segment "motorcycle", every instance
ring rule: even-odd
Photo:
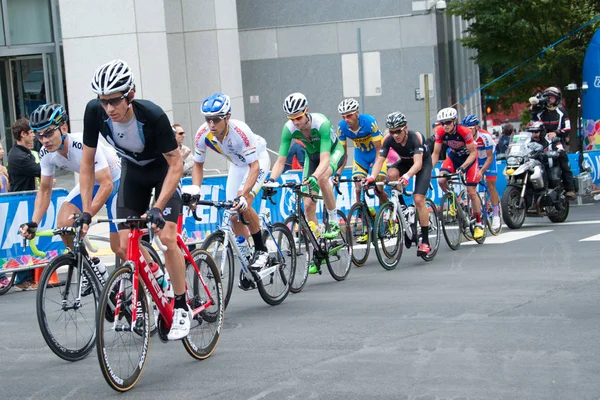
[[[569,213],[569,203],[565,196],[565,192],[561,179],[561,172],[559,164],[554,161],[558,158],[559,152],[551,150],[556,143],[554,140],[546,152],[544,146],[538,142],[532,141],[530,132],[522,132],[515,135],[506,156],[506,166],[507,186],[501,198],[502,215],[507,226],[512,229],[519,229],[523,224],[526,216],[533,217],[542,217],[546,216],[554,223],[564,222],[567,218]]]

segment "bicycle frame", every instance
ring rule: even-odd
[[[132,304],[138,304],[138,291],[136,283],[140,276],[152,298],[163,319],[165,329],[171,329],[174,303],[174,299],[169,299],[163,291],[156,279],[140,249],[139,242],[140,238],[148,233],[148,229],[141,229],[132,226],[129,234],[129,238],[126,262],[130,263],[133,271],[132,286]],[[180,234],[177,234],[177,245],[184,254],[184,261],[188,262],[193,266],[204,289],[208,296],[208,301],[201,306],[192,310],[194,317],[206,309],[214,304],[213,297]],[[115,316],[119,315],[124,288],[123,287],[124,282],[121,280],[115,310]],[[132,319],[130,330],[133,331],[138,317],[139,312],[132,313]],[[116,317],[113,323],[113,330],[123,330],[123,326],[119,328]],[[126,222],[126,220],[112,220],[113,223]]]

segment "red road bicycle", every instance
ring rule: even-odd
[[[174,297],[168,297],[156,280],[145,258],[140,250],[139,239],[149,232],[149,226],[141,228],[148,223],[146,219],[134,218],[105,220],[98,222],[124,223],[130,228],[127,258],[111,275],[102,293],[97,315],[96,345],[98,357],[103,375],[110,387],[119,392],[129,391],[139,379],[145,365],[149,348],[151,311],[143,290],[147,290],[156,305],[159,314],[157,319],[158,337],[165,343],[172,323]],[[221,278],[217,267],[211,255],[204,250],[196,249],[190,252],[179,233],[176,243],[184,255],[186,271],[186,286],[187,300],[192,312],[192,323],[190,334],[182,340],[185,349],[193,357],[199,360],[207,359],[215,350],[222,330],[224,313]],[[166,250],[161,244],[157,243],[161,250]]]

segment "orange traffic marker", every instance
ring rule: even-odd
[[[42,274],[43,268],[38,268],[34,269],[34,284],[38,284]],[[48,283],[49,284],[59,284],[60,282],[57,275],[56,270],[52,275]]]

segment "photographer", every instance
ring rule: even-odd
[[[562,96],[560,90],[555,87],[548,87],[542,93],[530,98],[532,121],[541,121],[544,125],[548,140],[550,141],[555,137],[559,137],[564,145],[568,144],[569,140],[569,135],[571,127],[569,118],[567,113],[561,104]],[[566,192],[565,196],[569,199],[575,199],[576,195],[574,188],[573,175],[570,169],[567,155],[565,151],[561,151],[558,160],[562,173],[562,177]]]

